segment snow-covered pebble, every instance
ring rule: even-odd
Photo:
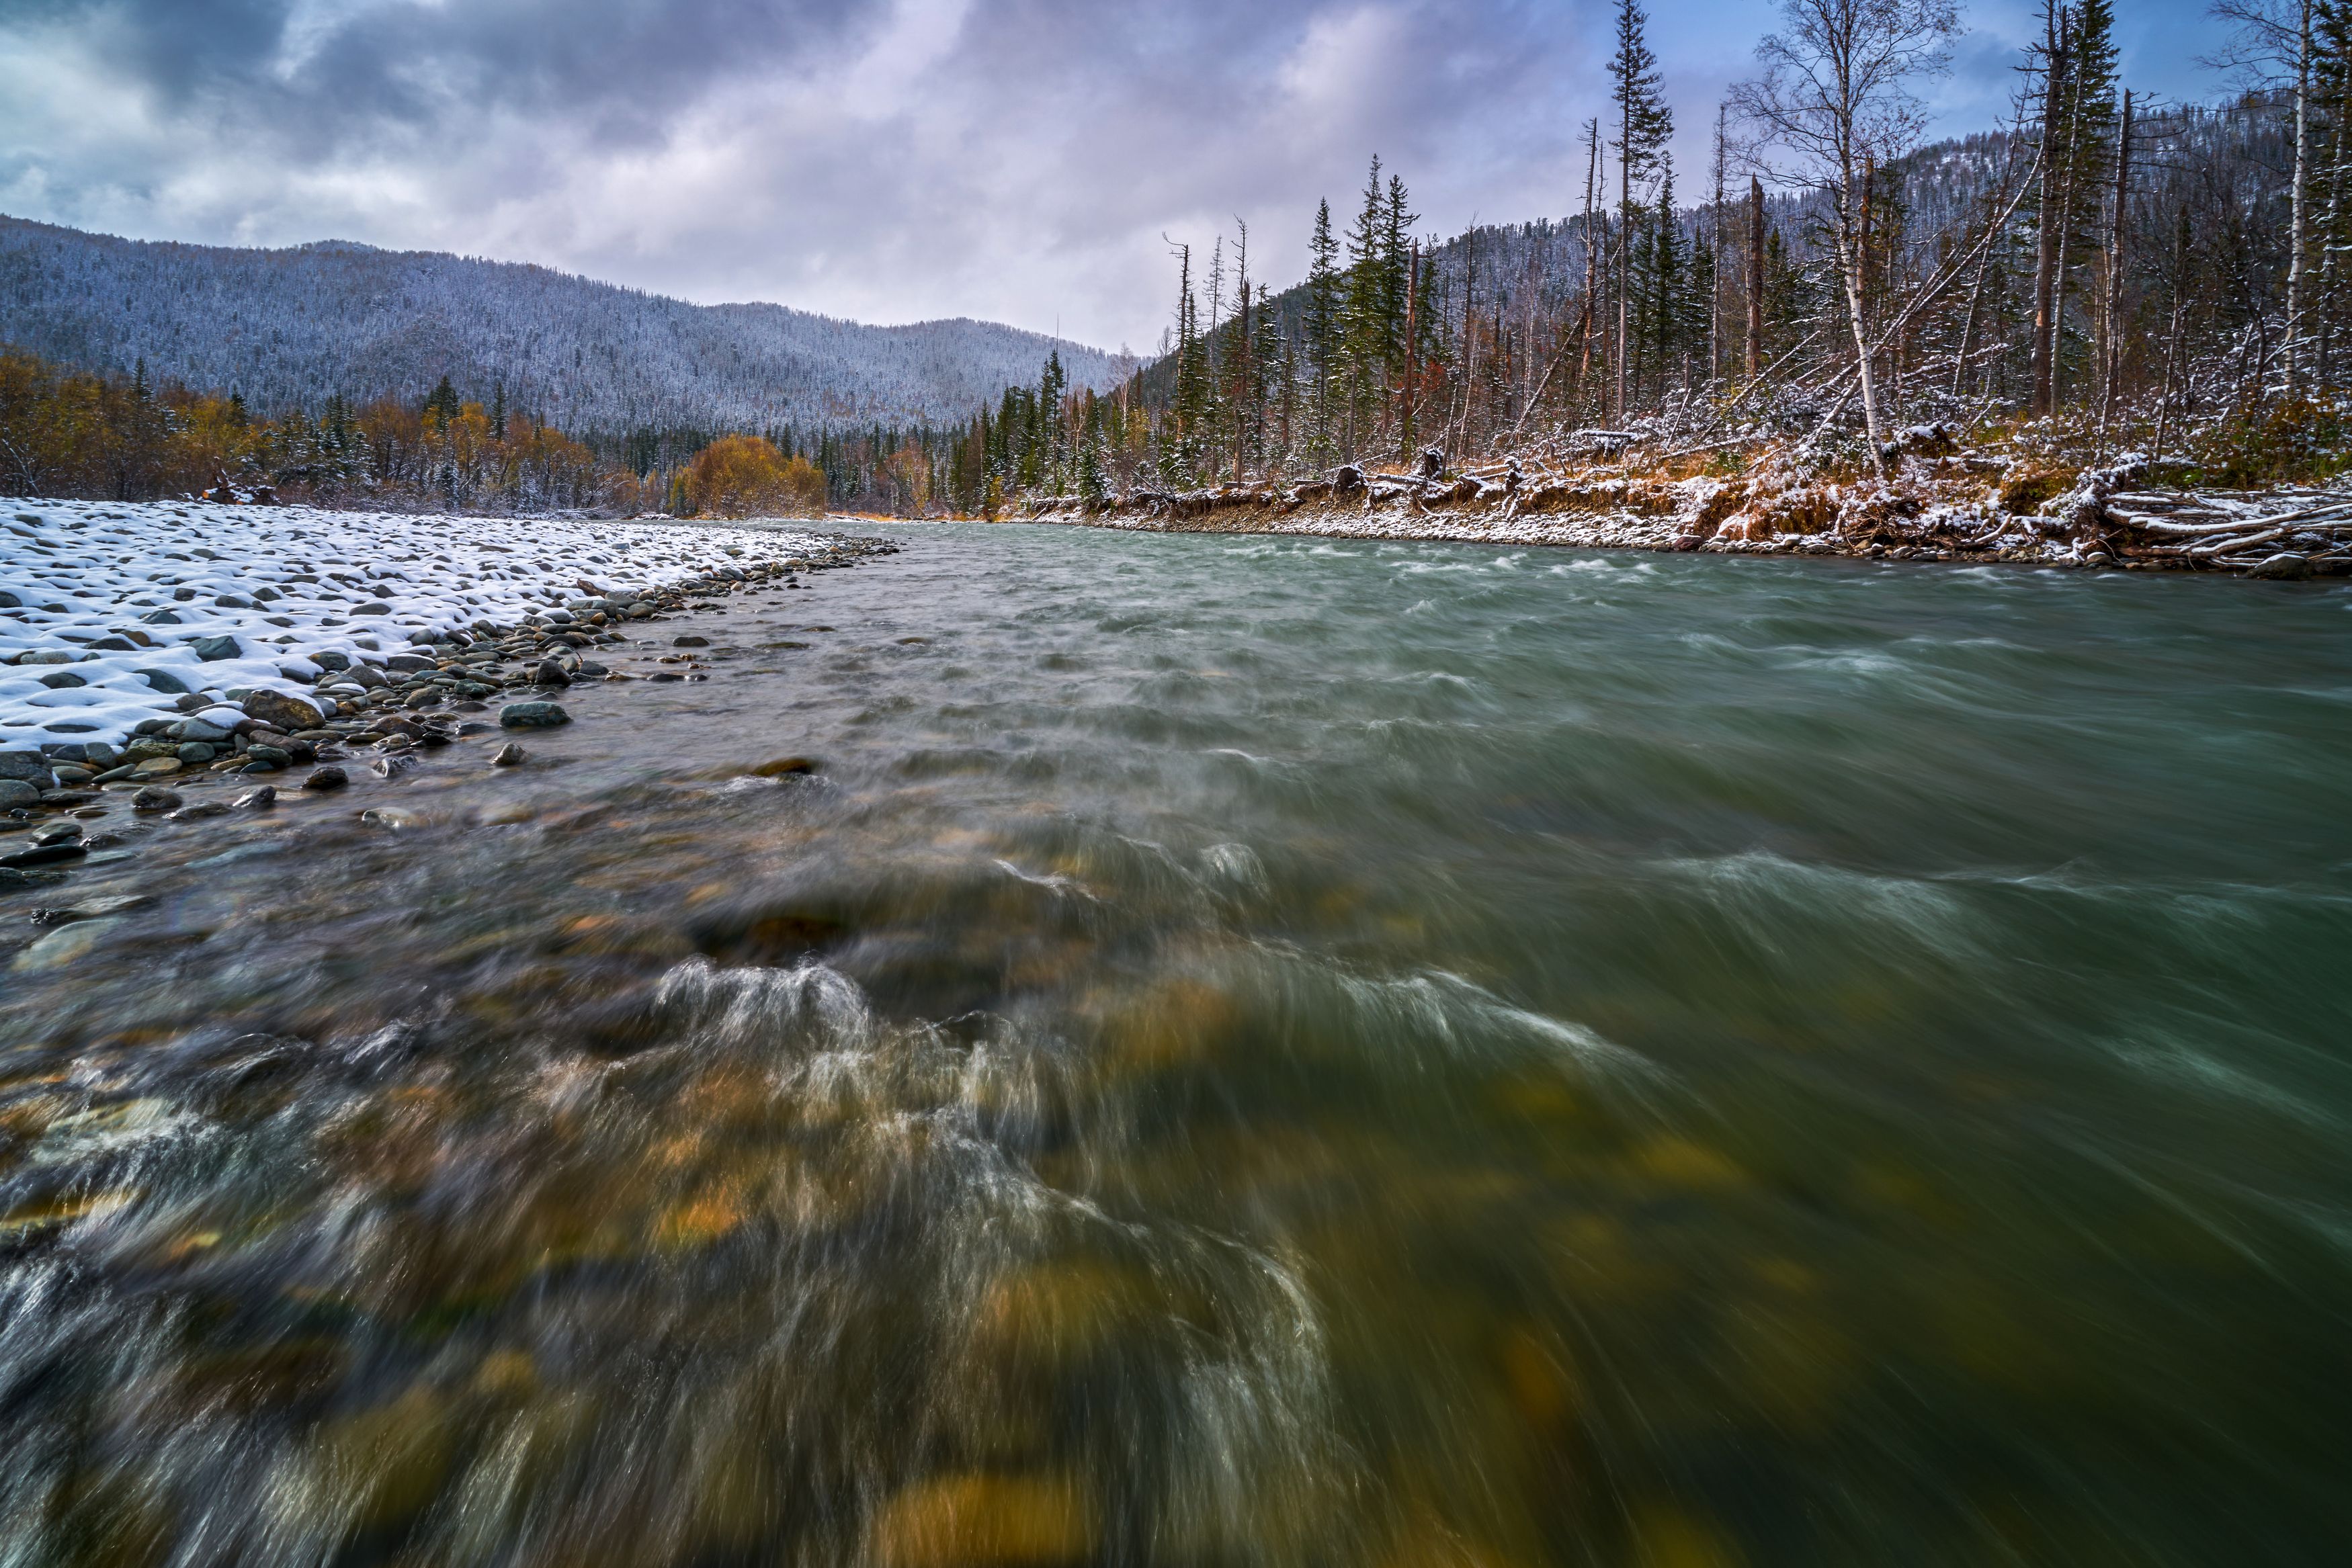
[[[347,660],[377,664],[416,637],[554,612],[584,597],[679,582],[733,563],[755,542],[764,556],[823,548],[815,536],[686,524],[378,514],[179,502],[141,503],[0,501],[0,751],[72,742],[124,742],[142,719],[181,716],[180,696],[271,690],[306,695],[310,679]]]

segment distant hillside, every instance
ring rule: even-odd
[[[422,396],[446,373],[464,396],[487,400],[501,380],[511,405],[573,433],[613,435],[637,429],[811,429],[961,420],[1012,383],[1033,383],[1049,351],[1058,349],[1074,387],[1110,388],[1134,363],[1090,348],[992,323],[958,319],[897,327],[866,326],[762,303],[703,307],[530,267],[330,241],[281,251],[127,241],[0,215],[0,338],[71,364],[126,371],[142,358],[153,377],[240,392],[255,409],[318,408],[329,397]]]

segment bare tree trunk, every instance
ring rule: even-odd
[[[2332,113],[2334,138],[2329,158],[2328,175],[2329,191],[2320,250],[2320,275],[2316,309],[2319,340],[2315,367],[2315,379],[2323,386],[2334,385],[2334,320],[2338,308],[2337,254],[2344,238],[2343,210],[2347,145],[2347,121],[2352,121],[2352,102],[2347,102],[2339,84]],[[2336,79],[2342,82],[2342,68],[2339,64]]]
[[[2031,356],[2031,413],[2044,415],[2053,413],[2054,281],[2058,236],[2055,225],[2062,182],[2058,170],[2058,136],[2067,59],[2058,0],[2044,0],[2046,39],[2041,155],[2041,196],[2037,219],[2037,246],[2034,284],[2034,320]]]
[[[1720,376],[1722,368],[1721,337],[1723,289],[1721,231],[1727,156],[1727,102],[1719,103],[1713,153],[1713,199],[1709,213],[1710,300],[1707,379],[1711,386]]]
[[[2159,402],[2158,421],[2150,462],[2160,462],[2167,436],[2174,382],[2183,329],[2187,294],[2188,220],[2185,206],[2179,213],[2177,223],[2173,273],[2174,298],[2168,329],[2166,364]]]
[[[2106,258],[2106,287],[2102,326],[2103,367],[2100,435],[2102,444],[2116,405],[2123,358],[2121,336],[2123,287],[2126,259],[2126,214],[2134,110],[2133,93],[2127,89],[2123,96],[2116,154],[2109,241]]]
[[[1254,415],[1255,399],[1252,358],[1254,347],[1251,333],[1251,294],[1247,270],[1247,227],[1237,220],[1239,231],[1238,252],[1239,283],[1238,337],[1235,346],[1234,478],[1237,482],[1244,477],[1248,429]]]
[[[1746,373],[1750,382],[1761,375],[1763,361],[1764,301],[1764,267],[1766,235],[1764,199],[1759,178],[1751,175],[1748,254],[1747,259],[1748,291],[1746,337]]]
[[[2311,0],[2303,0],[2299,7],[2299,27],[2294,107],[2290,252],[2286,286],[2286,338],[2284,346],[2284,383],[2287,395],[2294,396],[2298,389],[2302,329],[2302,287],[2306,245],[2308,110],[2313,39]]]
[[[1885,472],[1883,434],[1877,389],[1867,329],[1865,258],[1866,220],[1856,209],[1857,198],[1867,200],[1848,166],[1840,197],[1836,228],[1836,243],[1847,301],[1849,321],[1857,354],[1858,377],[1874,471],[1883,477]]]
[[[1621,194],[1615,246],[1616,338],[1613,361],[1612,390],[1611,416],[1612,423],[1622,423],[1627,402],[1627,382],[1630,366],[1630,241],[1631,235],[1630,125],[1621,144]]]
[[[1599,274],[1599,244],[1595,232],[1597,186],[1600,177],[1600,142],[1597,117],[1590,122],[1588,172],[1585,196],[1583,237],[1585,249],[1584,301],[1579,327],[1580,341],[1578,383],[1580,400],[1582,396],[1591,361],[1591,336],[1598,320],[1596,289]]]

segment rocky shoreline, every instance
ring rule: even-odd
[[[0,894],[64,883],[78,865],[108,863],[133,854],[145,827],[273,809],[285,789],[314,798],[348,788],[355,772],[394,779],[461,741],[503,737],[486,761],[499,768],[525,760],[522,737],[571,722],[560,698],[580,684],[706,680],[696,653],[709,640],[688,630],[661,640],[629,635],[698,611],[723,609],[731,597],[804,590],[803,577],[847,568],[900,548],[887,539],[851,536],[782,536],[790,548],[755,557],[748,547],[761,536],[746,530],[730,563],[656,587],[611,592],[584,579],[561,608],[410,634],[407,643],[310,654],[317,674],[289,664],[278,685],[189,690],[172,703],[180,716],[141,719],[126,741],[55,740],[0,750]],[[407,825],[396,806],[364,810],[362,819],[393,828]],[[44,925],[97,916],[69,908],[36,913]],[[614,667],[603,659],[625,657],[651,665],[641,672]]]
[[[1807,462],[1769,454],[1734,476],[1707,472],[1694,455],[1669,455],[1653,465],[1506,459],[1454,472],[1433,452],[1413,473],[1384,473],[1345,465],[1328,478],[1294,484],[1237,483],[1189,492],[1135,491],[1089,505],[1068,496],[1032,500],[1019,520],[1148,531],[1281,535],[1776,556],[1844,556],[1863,559],[2218,572],[2273,580],[2352,575],[2352,491],[2295,488],[2257,492],[2168,489],[2153,482],[2146,462],[2129,455],[2105,468],[2081,468],[1963,451],[1948,426],[1911,430],[1887,479],[1837,477]]]

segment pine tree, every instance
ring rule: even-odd
[[[1611,60],[1612,99],[1618,112],[1618,135],[1614,142],[1619,162],[1620,193],[1617,246],[1617,357],[1612,393],[1611,418],[1622,421],[1627,407],[1633,314],[1631,251],[1648,194],[1648,186],[1672,133],[1672,116],[1660,90],[1662,78],[1645,37],[1647,17],[1636,0],[1619,0],[1616,53]]]

